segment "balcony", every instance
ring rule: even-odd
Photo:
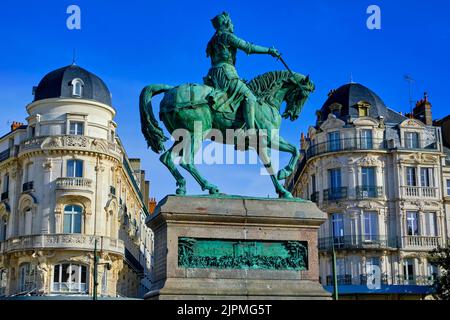
[[[361,235],[357,236],[351,236],[331,237],[327,237],[319,238],[319,251],[327,251],[332,250],[334,245],[335,250],[354,249],[381,249],[394,248],[398,246],[394,238],[389,238],[383,235]]]
[[[92,235],[74,234],[54,234],[48,235],[33,235],[11,238],[4,242],[3,249],[5,253],[28,250],[40,250],[44,249],[51,250],[57,249],[89,251],[90,252],[94,250],[95,240],[97,238],[97,250],[112,252],[116,254],[124,255],[125,248],[123,240],[118,239],[114,239],[107,237],[96,236]]]
[[[64,177],[66,178],[58,178],[56,181],[56,189],[62,191],[87,191],[92,193],[92,180],[90,179],[82,178]]]
[[[352,283],[352,278],[351,274],[346,274],[342,275],[337,275],[337,284],[340,285],[351,285]],[[328,275],[326,278],[327,286],[333,285],[334,280],[332,275]]]
[[[378,199],[383,197],[383,187],[379,186],[357,186],[356,189],[356,197],[358,200],[365,199]]]
[[[402,189],[402,194],[404,198],[431,198],[435,199],[437,197],[438,193],[438,188],[434,187],[429,187],[409,186],[403,186]]]
[[[29,192],[33,190],[34,186],[34,182],[32,181],[28,182],[27,182],[23,184],[22,188],[22,192]]]
[[[5,193],[4,191],[1,195],[1,201],[3,201],[8,200],[9,196],[9,192],[7,190]]]
[[[0,155],[0,162],[7,161],[5,160],[9,159],[10,155],[10,149],[8,149],[6,150],[1,152]]]
[[[415,139],[411,139],[405,138],[407,139],[403,139],[403,142],[399,148],[401,150],[426,150],[437,151],[438,149],[438,145],[437,141],[423,140]]]
[[[441,237],[433,236],[413,236],[407,235],[409,236],[405,236],[401,237],[401,244],[402,248],[406,249],[421,250],[431,250],[438,247],[443,245],[443,242]]]
[[[316,156],[333,152],[349,151],[362,150],[387,150],[387,144],[386,140],[382,139],[371,139],[349,138],[343,138],[316,144],[312,145],[307,149],[306,154],[307,159],[309,159]]]
[[[332,188],[324,190],[324,195],[323,193],[324,200],[325,202],[342,200],[345,199],[347,199],[347,187],[339,187],[337,188]]]

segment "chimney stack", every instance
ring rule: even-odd
[[[419,120],[423,122],[425,125],[430,126],[432,125],[432,115],[431,108],[432,106],[428,99],[428,95],[425,91],[424,96],[421,100],[417,102],[415,107],[413,110],[413,114],[414,118]]]
[[[306,139],[304,134],[302,131],[301,135],[300,144],[300,148],[301,150],[305,150],[306,148]]]
[[[13,121],[11,125],[11,132],[15,131],[16,130],[20,127],[24,125],[24,124],[19,122]]]
[[[151,214],[153,214],[154,211],[157,204],[156,200],[155,198],[151,198],[149,201],[148,205],[148,209]]]

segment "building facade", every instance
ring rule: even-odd
[[[0,138],[0,296],[35,295],[92,295],[94,288],[94,251],[96,247],[99,260],[97,276],[98,282],[97,291],[99,296],[111,296],[140,297],[149,289],[153,243],[153,234],[146,226],[149,185],[137,159],[128,159],[123,145],[116,133],[117,125],[114,121],[116,112],[111,103],[111,94],[102,80],[79,66],[72,65],[48,73],[33,90],[35,100],[27,106],[27,124],[13,123],[10,132]]]
[[[446,196],[442,173],[445,169],[445,157],[440,126],[433,126],[431,116],[431,105],[426,97],[417,103],[412,115],[405,116],[388,108],[374,92],[360,84],[350,83],[330,92],[328,99],[317,113],[317,123],[310,127],[306,137],[302,134],[301,148],[302,155],[294,173],[286,182],[287,187],[294,195],[314,201],[330,218],[321,227],[319,233],[320,274],[321,283],[331,292],[333,281],[333,249],[336,255],[336,269],[338,288],[342,297],[349,298],[372,298],[396,299],[425,298],[432,290],[431,286],[440,271],[426,260],[428,253],[439,245],[447,245],[448,233],[445,211]]]

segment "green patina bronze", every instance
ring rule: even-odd
[[[189,172],[200,185],[203,190],[208,190],[211,195],[220,194],[219,189],[204,178],[198,171],[194,163],[194,156],[203,141],[211,138],[210,134],[213,129],[220,131],[225,138],[229,129],[237,130],[245,135],[249,133],[257,135],[262,132],[268,132],[266,141],[255,149],[268,170],[276,191],[280,198],[292,198],[292,194],[284,188],[280,181],[291,175],[299,156],[299,151],[295,146],[289,143],[278,134],[282,118],[293,120],[297,119],[310,93],[314,91],[314,84],[308,77],[291,71],[272,71],[259,76],[248,83],[240,79],[235,68],[237,49],[241,50],[249,54],[267,54],[281,59],[279,52],[275,49],[252,44],[237,37],[234,33],[234,27],[228,14],[223,13],[211,20],[216,31],[207,46],[207,56],[211,58],[211,67],[202,84],[184,84],[175,87],[163,84],[153,84],[145,87],[140,94],[140,111],[142,132],[150,148],[157,153],[162,153],[160,159],[176,179],[177,187],[176,193],[180,195],[186,194],[186,181],[174,164],[174,158],[181,156],[180,165]],[[164,144],[168,139],[159,125],[152,110],[151,100],[153,96],[164,93],[160,106],[159,117],[171,135],[176,129],[183,129],[190,133],[189,137],[190,141],[176,141],[172,147],[166,150]],[[276,149],[282,152],[291,153],[291,158],[288,164],[278,172],[272,172],[270,160],[270,149]],[[284,112],[280,115],[280,109],[283,102],[287,103]],[[223,143],[232,143],[238,148],[237,138]],[[180,142],[184,145],[182,151],[178,151]],[[251,148],[247,142],[243,149]],[[200,133],[196,129],[201,124]]]
[[[297,241],[263,241],[237,240],[199,239],[184,237],[178,238],[178,266],[186,268],[203,268],[226,269],[255,269],[278,270],[306,270],[308,267],[308,261],[307,242]]]

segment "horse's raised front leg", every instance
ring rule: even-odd
[[[274,185],[276,191],[280,198],[293,198],[292,194],[283,187],[278,180],[275,175],[275,173],[272,167],[270,157],[268,154],[268,148],[266,147],[262,147],[258,152],[258,153],[268,172]]]
[[[278,139],[274,139],[271,141],[272,143],[271,147],[280,150],[278,151],[291,153],[292,156],[287,166],[286,166],[278,172],[277,177],[278,180],[283,180],[290,176],[293,172],[295,166],[299,158],[300,153],[298,149],[293,145],[289,143],[280,136],[279,135]]]
[[[194,158],[202,142],[203,138],[204,137],[193,134],[191,137],[191,143],[187,143],[183,151],[183,154],[180,165],[190,173],[199,184],[203,190],[208,190],[210,194],[218,194],[219,192],[218,187],[210,183],[204,178],[201,175],[197,169],[194,163]]]
[[[176,194],[183,195],[187,194],[186,193],[186,182],[184,178],[180,173],[176,167],[174,162],[173,161],[175,154],[174,156],[173,151],[174,147],[180,142],[176,143],[168,150],[161,155],[160,160],[169,170],[176,180],[177,189],[176,190]]]

